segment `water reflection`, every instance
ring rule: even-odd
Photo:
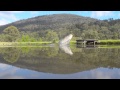
[[[20,55],[20,50],[18,48],[12,47],[9,47],[5,48],[1,51],[4,51],[2,53],[4,60],[5,60],[11,63],[17,62],[18,59]]]
[[[120,65],[120,48],[101,48],[95,47],[91,49],[87,49],[90,48],[92,47],[89,47],[85,48],[79,47],[79,48],[75,46],[65,47],[67,46],[61,47],[56,47],[58,46],[54,47],[1,47],[0,50],[0,63],[3,63],[1,64],[0,65],[0,78],[27,78],[28,75],[28,78],[109,78],[120,78],[120,71],[119,73]],[[14,72],[9,72],[12,71]],[[14,77],[11,76],[13,75]]]
[[[24,78],[18,75],[16,75],[16,73],[19,69],[15,67],[9,66],[11,65],[4,64],[0,64],[0,79],[22,79]]]
[[[62,45],[61,47],[60,45],[60,49],[64,51],[66,53],[70,55],[73,55],[72,50],[71,52],[70,46],[66,45]]]

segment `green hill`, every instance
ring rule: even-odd
[[[98,20],[93,18],[80,16],[79,15],[69,14],[52,14],[54,15],[49,15],[39,16],[22,20],[21,20],[4,25],[0,26],[0,33],[2,33],[5,28],[12,25],[18,28],[18,29],[21,33],[21,35],[25,33],[27,33],[29,35],[34,32],[34,36],[38,36],[39,37],[45,38],[46,33],[51,30],[57,33],[59,39],[60,39],[69,34],[73,34],[74,38],[75,37],[74,41],[76,38],[91,39],[120,39],[120,19],[113,20],[112,18],[111,18],[107,20]],[[30,37],[32,37],[31,35]],[[35,34],[36,32],[36,35]]]
[[[78,15],[66,14],[54,14],[52,15],[38,16],[39,17],[30,18],[14,22],[0,27],[0,31],[1,31],[5,28],[11,25],[12,25],[16,26],[19,30],[24,31],[38,31],[42,30],[51,29],[55,30],[56,29],[69,27],[74,24],[76,24],[87,23],[96,21],[97,20],[92,18],[79,16]]]

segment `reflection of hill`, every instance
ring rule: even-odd
[[[33,70],[41,72],[53,73],[57,74],[63,74],[74,73],[89,70],[101,67],[118,68],[120,68],[120,49],[98,49],[100,48],[94,49],[85,49],[85,48],[81,50],[83,51],[78,52],[78,49],[77,52],[72,52],[75,53],[71,56],[65,53],[61,52],[60,52],[55,55],[51,57],[48,57],[46,53],[48,53],[50,49],[44,49],[44,51],[41,49],[36,49],[30,52],[25,55],[21,53],[21,54],[17,62],[13,63],[8,63],[10,62],[5,61],[1,58],[0,57],[0,62],[3,63],[10,64],[14,66],[16,66],[22,68]],[[54,49],[52,48],[52,50],[56,50]]]

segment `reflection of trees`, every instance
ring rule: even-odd
[[[108,68],[120,68],[120,49],[114,48],[116,49],[108,48],[110,49],[94,48],[81,48],[71,47],[71,51],[72,50],[74,54],[72,56],[68,54],[65,54],[65,52],[61,51],[58,52],[59,47],[45,47],[27,48],[18,48],[8,47],[10,48],[5,48],[0,50],[0,53],[2,53],[5,60],[11,63],[14,63],[15,67],[16,66],[23,68],[25,68],[38,71],[54,73],[72,73],[84,71],[93,69],[101,67]],[[17,62],[16,63],[17,59],[18,61],[19,55],[21,55],[19,60],[19,62]],[[21,50],[21,54],[20,53]]]
[[[56,47],[22,47],[21,49],[22,53],[21,51],[21,57],[37,57],[35,58],[44,57],[48,57],[48,58],[56,56],[58,53],[58,49],[60,48]]]
[[[56,47],[57,48],[52,47],[54,48],[48,48],[48,51],[47,49],[46,53],[48,57],[53,57],[57,55],[58,53],[58,48]]]
[[[14,47],[7,47],[3,49],[3,56],[4,60],[8,61],[6,62],[15,63],[17,61],[20,55],[20,50],[18,48]]]
[[[120,49],[111,49],[113,48],[109,49],[104,49],[106,48],[103,49],[98,48],[94,49],[84,49],[83,48],[82,53],[76,53],[74,54],[76,55],[71,58],[75,58],[73,59],[80,63],[85,64],[83,65],[87,67],[85,68],[89,68],[93,66],[97,68],[98,67],[109,67],[107,66],[112,67],[117,67],[118,68],[119,67],[120,69],[120,60],[119,62],[120,58],[120,55],[119,57],[120,53]]]

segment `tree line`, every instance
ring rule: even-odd
[[[0,41],[3,42],[36,42],[40,41],[38,42],[46,41],[50,41],[55,42],[59,40],[58,35],[57,33],[51,30],[47,30],[45,34],[44,32],[44,36],[43,34],[40,38],[39,33],[35,32],[20,32],[17,27],[13,26],[8,26],[10,27],[5,28],[1,34],[0,35]]]

